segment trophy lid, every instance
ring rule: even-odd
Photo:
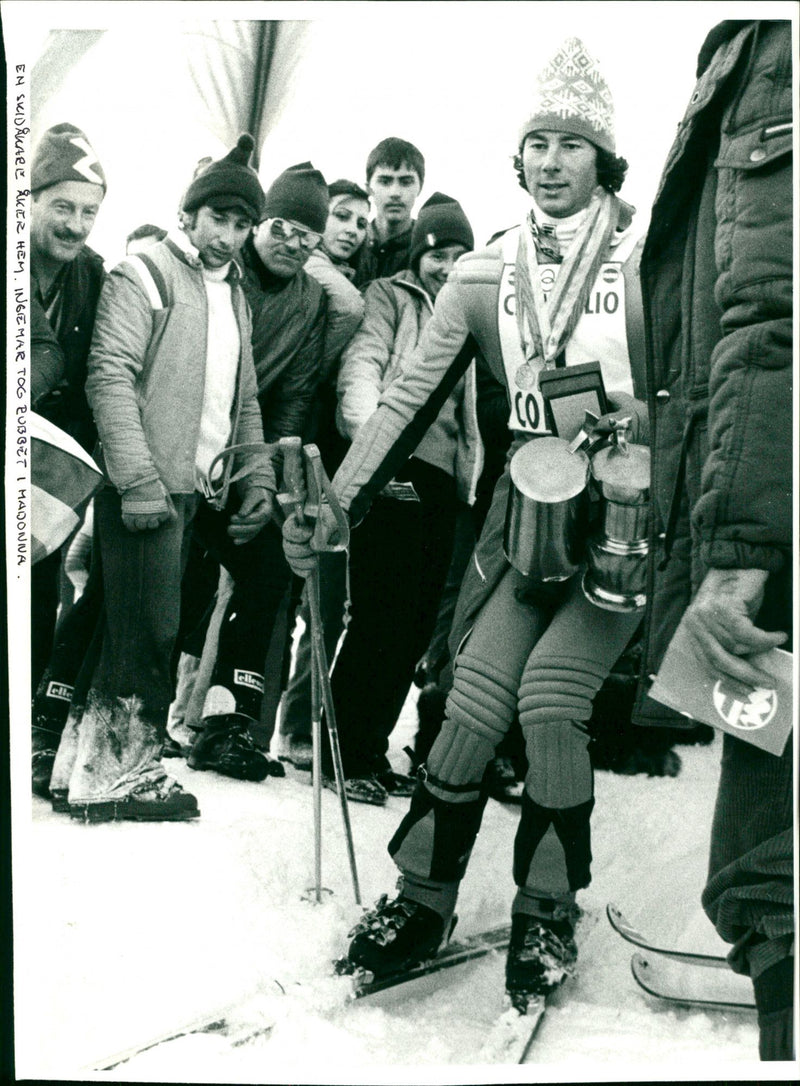
[[[533,439],[518,449],[511,459],[510,470],[512,484],[523,496],[539,502],[554,503],[568,500],[581,492],[586,485],[588,472],[588,458],[583,451],[571,452],[567,441],[557,437],[542,437]]]

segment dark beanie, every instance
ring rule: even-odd
[[[410,250],[410,268],[417,273],[421,256],[430,250],[453,244],[462,244],[469,250],[474,249],[474,238],[472,229],[460,204],[451,197],[436,191],[422,207],[412,230]]]
[[[205,204],[221,210],[238,207],[256,222],[260,221],[264,196],[257,174],[249,165],[249,159],[254,147],[254,141],[251,135],[245,133],[239,137],[236,146],[222,159],[214,161],[199,171],[190,184],[183,198],[182,211],[193,212]]]
[[[329,204],[328,189],[323,176],[309,161],[290,167],[278,176],[266,192],[263,218],[284,218],[302,224],[310,230],[320,234],[324,233],[327,222]]]
[[[31,173],[31,191],[35,193],[55,184],[65,181],[78,181],[101,185],[105,194],[107,186],[104,172],[84,133],[73,124],[63,123],[46,130],[38,145],[33,159]]]

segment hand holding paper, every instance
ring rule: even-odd
[[[768,574],[764,569],[709,569],[694,599],[686,611],[683,621],[687,632],[709,666],[714,670],[738,680],[749,687],[770,685],[772,676],[742,657],[766,652],[786,641],[786,634],[759,630],[751,620],[760,607]]]

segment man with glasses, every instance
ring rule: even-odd
[[[308,162],[284,170],[267,190],[260,221],[243,247],[244,287],[253,317],[252,343],[265,441],[277,441],[281,436],[298,435],[310,441],[310,413],[321,374],[328,304],[322,287],[302,270],[309,256],[320,245],[328,217],[328,192],[324,176]],[[218,653],[202,713],[202,730],[193,742],[187,760],[192,769],[209,769],[238,779],[257,780],[284,775],[283,765],[256,747],[251,726],[261,719],[266,671],[280,673],[291,575],[282,554],[279,528],[271,523],[252,544],[243,544],[233,576],[233,589],[222,623]],[[208,551],[222,529],[211,515],[195,522],[195,542]],[[184,582],[183,598],[197,614],[192,562]],[[266,580],[283,590],[271,593],[272,605],[266,611],[257,587]],[[265,660],[274,630],[275,664],[265,669]],[[260,746],[268,747],[270,737],[256,731]]]

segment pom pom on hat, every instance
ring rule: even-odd
[[[535,97],[528,119],[519,130],[519,144],[520,148],[529,132],[539,130],[566,132],[581,136],[607,152],[615,155],[614,110],[612,95],[596,61],[580,39],[572,37],[564,41],[556,53],[538,75]]]
[[[469,222],[461,206],[455,199],[440,192],[435,192],[421,208],[412,230],[410,249],[410,266],[416,274],[418,270],[420,258],[425,252],[448,245],[462,244],[469,250],[474,249],[474,235]]]
[[[55,184],[66,181],[77,181],[100,185],[105,193],[107,188],[106,177],[95,153],[82,130],[69,123],[61,123],[47,130],[43,135],[34,154],[31,172],[31,192],[36,193]]]
[[[263,218],[284,218],[299,223],[317,233],[324,233],[327,222],[329,203],[328,187],[321,172],[314,168],[311,162],[305,162],[290,167],[278,176],[266,192]]]
[[[212,162],[196,174],[183,197],[182,211],[191,212],[206,204],[222,210],[236,208],[246,212],[254,222],[260,221],[264,196],[257,174],[249,165],[250,156],[255,146],[253,137],[246,133],[240,136],[235,147],[224,158]]]

